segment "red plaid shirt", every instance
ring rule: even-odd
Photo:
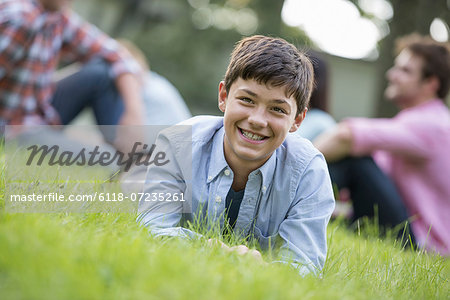
[[[51,106],[50,101],[54,91],[54,84],[52,76],[60,60],[67,62],[85,62],[94,57],[100,57],[112,64],[111,76],[115,77],[123,73],[138,71],[138,66],[125,50],[114,40],[104,34],[94,26],[84,21],[72,11],[68,9],[60,12],[46,12],[38,0],[1,0],[0,5],[0,124],[21,124],[28,119],[36,119],[49,124],[59,124],[59,118],[56,112]]]

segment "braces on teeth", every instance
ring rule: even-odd
[[[258,135],[254,134],[253,134],[249,132],[242,130],[243,135],[248,138],[254,140],[261,140],[264,138]]]

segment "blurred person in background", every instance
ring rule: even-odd
[[[155,72],[151,71],[148,61],[143,53],[135,44],[128,40],[124,39],[117,40],[133,57],[139,64],[141,68],[138,74],[139,83],[145,109],[144,116],[144,125],[162,125],[155,127],[151,127],[146,130],[147,133],[151,132],[155,133],[150,137],[151,134],[147,134],[148,138],[146,142],[151,145],[156,139],[156,134],[162,127],[161,126],[173,125],[190,118],[192,116],[182,97],[176,88],[165,78]],[[120,179],[122,183],[122,190],[125,192],[130,192],[142,190],[146,175],[147,169],[146,165],[134,166],[127,172],[120,174]]]
[[[326,62],[322,56],[319,53],[311,51],[308,56],[313,64],[315,81],[315,87],[311,96],[309,108],[305,118],[300,127],[295,133],[311,141],[312,141],[323,132],[334,127],[336,123],[332,116],[328,112],[328,103],[329,105],[328,96],[329,85],[328,78],[328,67]]]
[[[430,38],[413,34],[397,40],[397,55],[394,66],[387,72],[388,85],[385,91],[386,97],[397,105],[401,111],[393,118],[386,119],[351,118],[343,121],[334,130],[324,133],[315,140],[315,145],[325,156],[328,162],[332,179],[339,187],[349,187],[354,208],[354,220],[364,216],[372,216],[377,213],[380,226],[399,226],[410,218],[412,233],[411,238],[420,247],[446,255],[450,254],[450,183],[450,160],[448,154],[450,147],[450,116],[448,108],[444,102],[449,90],[450,70],[450,60],[449,45],[435,42]]]
[[[143,123],[142,104],[138,81],[135,75],[139,66],[117,42],[100,31],[92,25],[84,21],[70,9],[68,0],[5,0],[0,2],[0,125],[40,125],[67,124],[86,106],[92,106],[98,123],[102,125],[138,125]],[[94,59],[94,63],[88,63],[78,72],[60,81],[55,85],[53,74],[60,61],[85,63]]]
[[[141,70],[138,75],[139,81],[141,88],[141,93],[145,108],[144,119],[144,124],[149,125],[172,125],[185,120],[192,116],[185,102],[176,87],[172,84],[164,77],[151,70],[145,55],[135,44],[128,40],[124,39],[117,40],[133,57],[141,66]]]
[[[310,50],[307,54],[313,65],[314,71],[315,85],[310,100],[308,111],[305,118],[300,127],[294,134],[297,134],[313,142],[320,134],[335,127],[337,122],[334,119],[329,113],[329,66],[323,55],[315,51]],[[352,215],[353,211],[348,196],[348,189],[341,189],[336,200],[336,205],[332,216],[342,216],[349,219]]]

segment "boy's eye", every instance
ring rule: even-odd
[[[240,100],[246,103],[252,103],[254,102],[250,99],[245,97],[241,97],[243,98],[240,98]]]
[[[278,107],[275,107],[271,109],[274,110],[276,112],[286,114],[286,111],[282,108]]]

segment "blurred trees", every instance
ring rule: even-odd
[[[259,21],[258,34],[279,36],[281,33],[282,25],[281,12],[283,5],[284,1],[262,0],[255,0],[250,3],[252,8],[254,9],[258,17]]]
[[[144,52],[149,59],[151,68],[162,75],[167,77],[178,88],[192,110],[194,114],[207,113],[221,114],[216,105],[218,83],[224,77],[230,53],[234,45],[242,36],[260,33],[275,36],[283,36],[299,46],[309,40],[300,29],[288,28],[281,21],[281,11],[284,1],[264,0],[153,0],[96,0],[97,4],[87,18],[95,24],[99,25],[99,17],[104,14],[105,5],[115,5],[118,12],[107,29],[103,24],[102,29],[115,37],[125,37],[136,43]]]
[[[100,26],[114,37],[125,37],[133,41],[142,49],[149,59],[151,68],[157,72],[165,76],[177,86],[194,113],[219,113],[216,103],[218,82],[223,78],[230,54],[234,44],[243,36],[260,33],[275,36],[281,36],[299,46],[313,46],[307,36],[298,28],[289,27],[282,22],[281,13],[284,1],[279,0],[105,0],[93,0],[94,9],[88,19],[98,25],[104,13],[106,5],[115,5],[117,12],[107,28]],[[431,22],[436,16],[446,20],[450,19],[447,0],[390,0],[394,10],[394,15],[389,24],[390,32],[379,44],[380,56],[377,65],[379,76],[383,77],[385,72],[393,63],[393,47],[395,38],[413,31],[428,34]],[[385,86],[385,80],[380,80],[378,103],[376,108],[377,114],[383,116],[392,115],[395,111],[389,102],[383,101],[383,93]],[[360,0],[348,0],[358,6]]]

